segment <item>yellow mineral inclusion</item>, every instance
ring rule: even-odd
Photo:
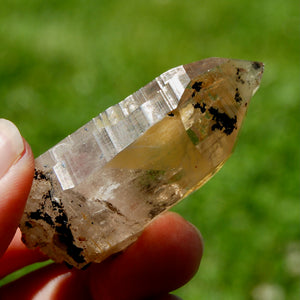
[[[144,134],[107,164],[106,168],[146,170],[158,170],[166,172],[175,169],[180,175],[176,183],[184,196],[199,188],[213,176],[222,166],[231,154],[249,102],[254,90],[250,88],[260,81],[253,82],[253,76],[259,77],[260,71],[253,70],[253,65],[249,62],[244,62],[244,66],[234,68],[232,62],[228,62],[193,79],[186,89],[176,109],[166,115],[164,119],[153,126]]]

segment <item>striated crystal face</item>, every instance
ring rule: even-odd
[[[230,155],[251,97],[258,89],[263,71],[263,63],[219,58],[210,58],[201,61],[177,67],[164,73],[141,89],[105,111],[36,159],[36,169],[32,188],[20,226],[25,244],[30,248],[38,247],[51,258],[58,262],[64,261],[80,269],[91,262],[100,262],[112,254],[122,250],[135,241],[147,224],[156,216],[172,206],[202,185],[216,173]]]

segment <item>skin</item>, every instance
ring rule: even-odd
[[[29,274],[15,281],[0,288],[0,299],[78,299],[129,300],[142,299],[169,300],[180,299],[169,293],[187,283],[198,270],[203,251],[203,245],[200,233],[194,226],[177,214],[169,212],[156,218],[144,231],[138,240],[125,251],[110,258],[99,264],[93,264],[86,270],[68,269],[64,264],[52,264]],[[29,144],[24,140],[25,150],[21,156],[0,179],[0,234],[1,238],[0,249],[0,279],[12,272],[30,264],[48,259],[38,249],[30,250],[21,242],[21,232],[17,229],[31,186],[34,169],[34,160]]]

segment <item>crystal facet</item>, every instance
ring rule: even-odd
[[[201,61],[177,67],[164,73],[141,89],[105,111],[36,159],[36,168],[32,189],[20,225],[23,234],[22,239],[29,248],[39,247],[44,253],[57,262],[64,261],[80,269],[91,262],[100,262],[112,254],[122,250],[135,241],[147,224],[155,217],[201,186],[217,172],[231,153],[250,99],[259,86],[263,70],[263,63],[219,58],[210,58]]]

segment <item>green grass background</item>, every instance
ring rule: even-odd
[[[129,0],[125,1],[109,0],[88,1],[78,0],[26,0],[0,0],[0,117],[9,119],[15,122],[37,156],[108,107],[120,101],[163,72],[175,66],[214,56],[264,61],[265,71],[260,89],[252,100],[235,152],[219,173],[202,188],[179,204],[175,209],[201,230],[205,241],[205,252],[199,271],[191,282],[175,293],[186,300],[205,299],[245,299],[266,300],[297,299],[300,294],[299,157],[299,78],[299,9],[297,1],[267,0],[238,1],[202,0]]]

